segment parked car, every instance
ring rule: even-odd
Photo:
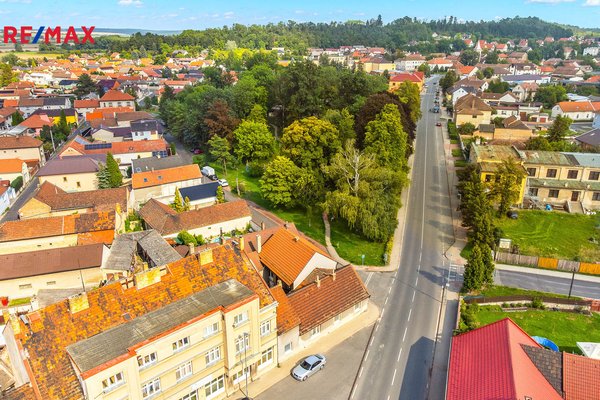
[[[215,169],[209,166],[204,166],[203,168],[202,166],[201,173],[204,175],[210,178],[212,176],[216,176]]]
[[[512,210],[507,212],[507,217],[511,219],[518,219],[518,213],[516,211],[512,211]]]
[[[204,153],[202,152],[204,151],[198,148],[197,148],[193,150],[193,154],[197,154],[196,155]]]
[[[225,187],[229,186],[228,181],[225,179],[219,179],[218,182],[220,186]]]
[[[436,126],[439,127],[443,126],[442,125],[441,122],[437,121],[439,122],[436,122]]]
[[[307,356],[300,364],[298,364],[292,371],[292,375],[296,380],[304,381],[318,371],[324,368],[326,363],[326,359],[324,355],[318,354]]]

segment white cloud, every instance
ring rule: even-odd
[[[574,0],[527,0],[527,3],[535,3],[550,4],[569,3],[576,1]]]
[[[138,7],[142,5],[144,3],[140,0],[119,0],[118,3],[119,5],[124,6],[129,6],[133,5]]]
[[[586,0],[584,4],[584,6],[590,6],[594,7],[596,6],[600,6],[600,0]]]
[[[230,11],[223,13],[223,17],[227,19],[229,19],[233,17],[234,16],[234,12]]]

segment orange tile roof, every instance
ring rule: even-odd
[[[23,240],[40,238],[100,231],[113,231],[114,236],[115,224],[115,212],[98,212],[96,213],[77,214],[71,215],[45,218],[10,221],[6,221],[0,225],[0,242]]]
[[[108,90],[100,99],[101,102],[106,101],[131,101],[135,100],[135,98],[128,94],[117,90]]]
[[[563,390],[565,393],[565,400],[593,400],[600,399],[600,360],[563,352]]]
[[[574,102],[566,101],[564,102],[560,102],[557,104],[563,112],[587,112],[589,111],[594,112],[600,109],[600,102],[583,101],[579,102]]]
[[[85,145],[73,140],[63,148],[60,154],[61,156],[70,148],[76,151],[80,154],[105,154],[110,153],[116,156],[120,154],[125,154],[140,153],[162,151],[166,151],[167,147],[167,142],[163,139],[159,139],[155,140],[130,141],[118,142],[114,142],[110,143],[111,146],[106,148],[92,149],[85,149]],[[198,168],[196,164],[193,165]]]
[[[274,303],[274,298],[262,278],[239,251],[230,242],[212,249],[213,262],[201,266],[196,254],[170,264],[158,283],[139,289],[134,286],[127,287],[120,282],[110,283],[100,288],[87,293],[89,308],[74,314],[70,313],[68,300],[64,300],[29,314],[30,326],[19,323],[25,334],[20,335],[18,339],[29,354],[29,362],[33,376],[43,400],[79,400],[85,397],[66,350],[67,346],[91,337],[125,322],[123,315],[127,314],[134,319],[212,286],[230,279],[235,279],[258,295],[261,307]]]
[[[20,159],[0,159],[0,173],[20,173],[22,172],[22,168],[24,161]]]
[[[208,207],[178,213],[166,205],[154,199],[150,199],[139,211],[140,215],[144,220],[146,224],[164,236],[175,234],[183,230],[190,230],[247,217],[251,217],[251,212],[246,202],[242,200],[213,205]]]
[[[43,146],[43,142],[35,138],[28,136],[4,136],[0,138],[0,150],[16,149],[27,148],[39,148]]]
[[[347,266],[337,269],[334,276],[330,275],[320,279],[320,283],[314,282],[299,289],[289,294],[288,298],[294,310],[300,319],[300,336],[305,333],[331,319],[342,312],[347,310],[356,304],[370,297],[365,286],[351,264]]]
[[[53,122],[46,114],[34,114],[19,124],[19,126],[23,126],[28,128],[35,129],[41,128],[44,126],[52,126]]]
[[[169,183],[178,182],[194,179],[198,179],[203,177],[197,164],[192,164],[183,166],[133,174],[132,179],[132,189],[138,189],[155,186]]]
[[[100,101],[91,99],[92,100],[75,100],[74,103],[74,108],[98,108],[99,106],[99,102]]]
[[[277,322],[277,329],[278,335],[282,335],[283,333],[287,332],[295,327],[300,325],[300,319],[293,308],[287,296],[283,290],[282,286],[278,285],[270,289],[273,296],[278,303],[276,320]]]
[[[71,209],[89,208],[98,211],[114,211],[118,202],[122,211],[127,211],[128,188],[124,187],[75,192],[66,192],[48,181],[44,181],[33,197],[37,200],[49,206],[52,211]]]
[[[298,235],[294,234],[283,227],[276,232],[263,244],[259,259],[279,278],[288,286],[292,286],[297,277],[303,270],[311,258],[317,253],[329,258],[329,255]]]

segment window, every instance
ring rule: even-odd
[[[81,188],[81,183],[78,181],[76,184],[77,188]]]
[[[145,182],[148,182],[148,179],[147,178],[143,178],[144,183]]]
[[[205,354],[205,359],[207,367],[208,366],[213,364],[220,360],[220,347],[216,347],[211,349]]]
[[[591,180],[598,181],[600,178],[600,172],[598,171],[590,171],[589,176],[589,180]]]
[[[559,190],[558,190],[553,189],[549,190],[549,198],[558,198],[559,194]]]
[[[19,289],[23,290],[26,289],[30,289],[32,288],[32,284],[21,284],[20,286],[19,284]]]
[[[251,368],[247,367],[232,375],[232,379],[234,384],[236,384],[245,379],[248,374],[249,376],[250,370],[250,369]]]
[[[287,353],[291,352],[293,349],[293,347],[292,342],[289,342],[285,344],[284,348],[284,352]]]
[[[176,370],[176,378],[178,382],[192,375],[192,363],[193,362],[189,361],[179,366]]]
[[[157,359],[157,354],[158,353],[154,352],[144,356],[138,356],[137,361],[138,359],[138,365],[140,368],[144,368],[156,363]]]
[[[261,358],[258,362],[258,368],[260,368],[272,363],[273,361],[273,347],[270,348],[262,352],[261,357]]]
[[[600,192],[593,192],[592,199],[594,201],[600,201]]]
[[[320,333],[321,331],[321,327],[320,325],[315,327],[311,330],[311,337],[316,335]]]
[[[246,311],[243,312],[234,316],[234,327],[238,326],[242,324],[248,320],[248,312]]]
[[[63,182],[67,182],[67,177],[63,177]]]
[[[536,174],[536,168],[527,168],[527,172],[528,176],[535,176]]]
[[[217,378],[216,378],[204,386],[206,399],[209,400],[215,397],[224,391],[224,375],[222,375]]]
[[[555,169],[547,169],[546,173],[546,177],[549,178],[555,178],[557,174],[557,170]]]
[[[157,394],[161,391],[160,380],[160,378],[156,378],[142,385],[142,398],[145,399],[149,398]]]
[[[568,170],[567,178],[570,179],[577,179],[578,175],[578,170]]]
[[[265,336],[271,333],[271,322],[270,320],[268,321],[262,322],[260,326],[260,332],[261,336]]]
[[[102,386],[104,394],[105,393],[111,391],[117,387],[118,387],[125,383],[124,378],[124,376],[122,372],[120,372],[102,381]]]
[[[538,188],[529,188],[529,195],[535,197],[539,196],[538,195]]]
[[[337,314],[334,318],[334,322],[337,323],[341,321],[342,317],[342,315],[341,314]]]
[[[198,394],[197,390],[194,390],[194,391],[188,394],[187,394],[177,400],[198,400]]]
[[[178,351],[188,346],[189,346],[189,336],[178,340],[172,344],[173,351]]]
[[[238,354],[245,351],[245,350],[249,349],[249,336],[250,335],[246,334],[237,338],[236,337],[235,343],[236,353]]]
[[[485,177],[485,182],[491,182],[492,180],[493,175],[489,174],[486,174]]]
[[[205,327],[204,330],[204,338],[206,338],[212,336],[218,332],[219,327],[219,323],[217,322]]]

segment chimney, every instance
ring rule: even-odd
[[[161,272],[159,268],[151,268],[153,269],[146,270],[142,272],[135,274],[134,277],[135,284],[138,290],[152,285],[161,281]]]
[[[256,247],[257,253],[261,253],[262,247],[261,237],[262,236],[258,235],[256,237],[256,243],[257,249]]]
[[[298,242],[299,241],[299,237],[297,236],[295,236],[294,239],[295,242]]]
[[[89,308],[89,304],[87,294],[86,292],[71,296],[68,299],[70,312],[73,314],[85,310]]]
[[[194,244],[190,242],[188,245],[189,249],[189,255],[191,255],[195,253],[195,246]]]
[[[266,229],[265,228],[265,224],[264,221],[261,221],[260,228],[262,230]]]
[[[244,251],[245,245],[244,237],[243,236],[239,238],[239,247],[240,251]]]
[[[334,269],[332,273],[332,280],[335,281],[336,279],[336,270]]]
[[[320,278],[318,274],[317,274],[316,278],[316,282],[317,288],[320,288],[321,284]]]
[[[213,256],[212,249],[209,248],[199,253],[199,262],[201,266],[203,266],[213,262]]]

